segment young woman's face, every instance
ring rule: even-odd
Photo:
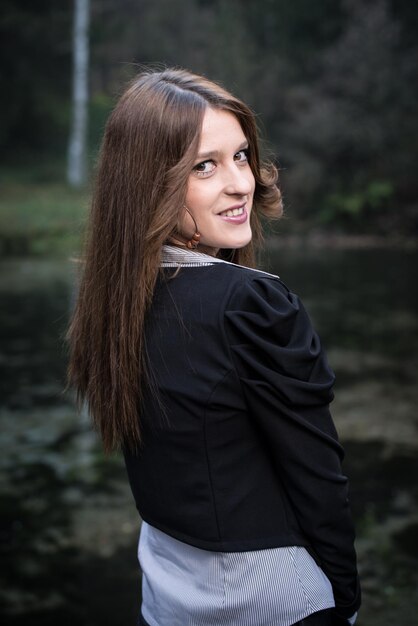
[[[199,250],[215,255],[220,248],[241,248],[249,243],[251,239],[250,214],[252,209],[255,180],[248,159],[248,142],[236,117],[229,112],[208,108],[204,116],[198,154],[193,170],[190,175],[187,188],[186,205],[196,221],[201,236]],[[186,211],[181,222],[181,233],[189,240],[195,231],[194,223]]]

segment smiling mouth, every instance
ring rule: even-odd
[[[243,215],[243,214],[245,210],[245,206],[243,206],[239,208],[229,209],[220,213],[219,215],[226,217],[233,217]]]

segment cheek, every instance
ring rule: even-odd
[[[255,178],[253,172],[250,170],[249,176],[249,180],[252,186],[252,193],[254,193],[256,184]]]
[[[217,196],[219,192],[215,184],[211,184],[211,180],[206,179],[202,185],[202,181],[194,181],[189,183],[186,195],[186,205],[191,209],[198,212],[207,209],[209,209]]]
[[[197,183],[196,185],[197,180],[193,180],[189,182],[189,183],[186,194],[186,205],[189,206],[193,206],[194,203],[199,200],[199,199],[201,195],[200,191],[200,187]]]

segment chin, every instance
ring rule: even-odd
[[[252,233],[250,232],[245,236],[238,238],[235,239],[235,241],[229,243],[227,247],[237,249],[242,248],[246,246],[251,242],[252,238]]]
[[[242,248],[249,244],[252,239],[252,234],[251,230],[238,236],[238,235],[232,237],[231,235],[224,237],[215,237],[206,239],[202,237],[201,242],[201,250],[203,247],[207,248],[221,250],[219,249],[230,250]]]

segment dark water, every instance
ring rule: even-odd
[[[124,469],[118,456],[105,459],[84,415],[76,416],[71,397],[62,393],[65,370],[64,333],[71,301],[72,277],[69,264],[50,261],[18,260],[0,262],[1,473],[0,478],[1,518],[0,534],[2,571],[0,585],[1,622],[5,624],[111,626],[134,624],[139,602],[139,578],[136,559],[136,546],[139,524],[126,481]],[[358,529],[358,549],[364,589],[364,606],[358,622],[361,626],[411,626],[418,611],[418,416],[417,409],[418,299],[416,287],[417,251],[392,250],[283,250],[267,254],[265,266],[279,274],[292,289],[300,294],[317,327],[337,375],[336,396],[333,413],[346,451],[345,471],[350,475],[352,505]]]

